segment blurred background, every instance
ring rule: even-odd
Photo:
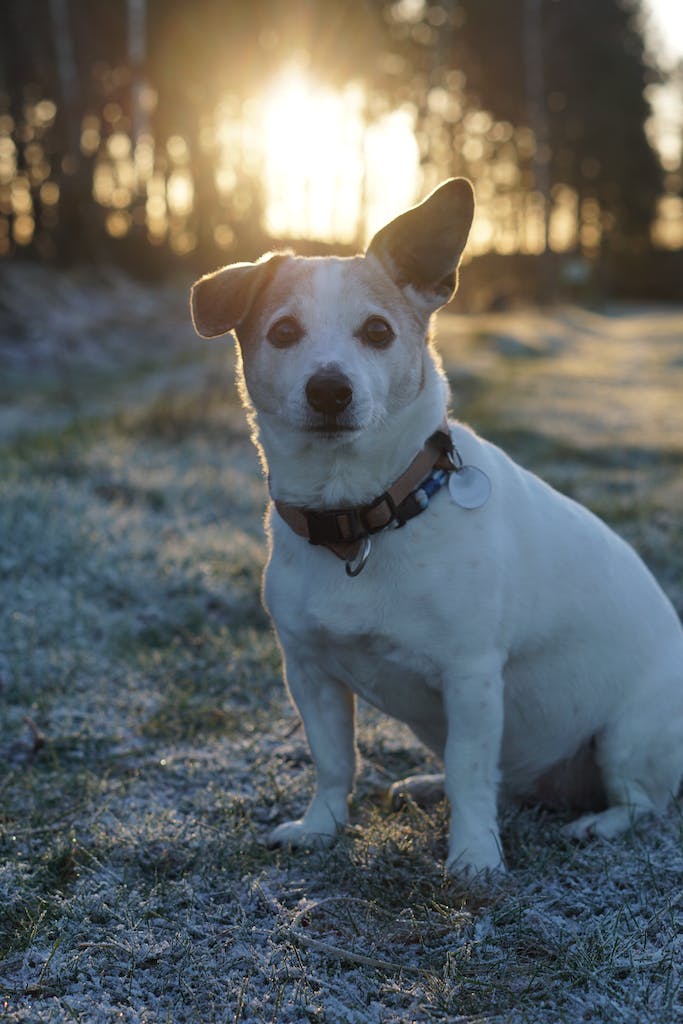
[[[628,298],[667,300],[683,297],[683,5],[677,0],[324,0],[249,0],[5,0],[0,6],[0,259],[57,265],[116,265],[143,279],[162,279],[175,270],[191,272],[254,256],[271,247],[293,245],[302,252],[357,251],[380,225],[425,194],[447,175],[467,175],[475,184],[479,207],[467,252],[469,309],[497,309],[517,300]]]

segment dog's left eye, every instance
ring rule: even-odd
[[[371,316],[364,323],[359,333],[361,340],[370,345],[377,347],[384,347],[389,345],[395,336],[394,332],[389,323],[381,317],[377,316]]]

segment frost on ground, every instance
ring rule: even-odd
[[[381,792],[395,777],[433,766],[408,731],[364,708],[359,736],[364,763],[349,830],[330,851],[303,855],[268,852],[262,842],[274,822],[302,812],[313,775],[304,737],[282,691],[277,650],[259,599],[265,490],[234,392],[230,342],[199,343],[187,322],[185,285],[150,291],[115,276],[59,276],[27,266],[10,268],[0,287],[0,708],[0,1020],[14,1022],[197,1022],[375,1024],[398,1022],[675,1022],[683,1019],[683,824],[679,802],[661,822],[645,822],[620,841],[575,846],[560,836],[561,817],[535,809],[503,811],[503,840],[511,874],[500,887],[467,891],[443,876],[446,809],[386,811]],[[439,328],[445,362],[454,386],[454,411],[550,480],[603,515],[638,548],[683,612],[683,401],[683,312],[596,313],[566,308],[549,314],[517,312],[472,318],[443,315]]]

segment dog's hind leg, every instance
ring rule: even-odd
[[[564,831],[570,838],[582,840],[595,836],[611,839],[626,831],[638,818],[650,813],[661,813],[678,790],[683,769],[683,687],[672,687],[672,700],[667,702],[665,716],[659,703],[652,701],[649,690],[637,706],[624,709],[615,723],[608,725],[596,741],[596,757],[601,774],[608,805],[606,810],[582,816],[565,826]]]
[[[656,812],[657,808],[644,789],[636,782],[627,783],[622,779],[619,784],[619,794],[617,800],[604,811],[583,815],[563,828],[564,834],[573,839],[584,840],[595,836],[610,839],[619,835],[632,826],[638,818],[648,813]]]
[[[339,828],[348,822],[348,800],[353,787],[356,767],[355,730],[355,698],[350,689],[343,684],[321,673],[312,658],[303,662],[286,653],[286,680],[290,694],[302,718],[316,771],[316,786],[314,796],[302,818],[282,823],[272,831],[269,837],[269,846],[310,846],[330,843]]]

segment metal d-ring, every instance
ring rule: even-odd
[[[346,573],[349,577],[356,577],[361,573],[370,555],[372,547],[371,537],[367,536],[363,540],[363,545],[360,553],[354,561],[346,561],[345,567]]]
[[[463,468],[463,459],[457,447],[453,443],[452,449],[446,454],[453,470],[457,473]]]

